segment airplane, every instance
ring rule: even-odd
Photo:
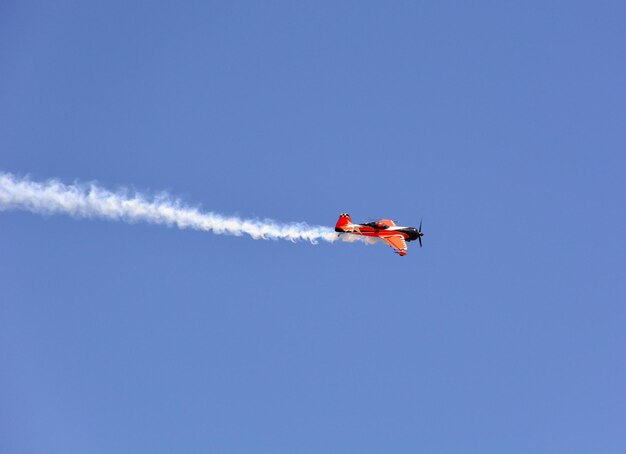
[[[341,213],[335,227],[335,231],[341,233],[346,233],[371,237],[380,238],[392,247],[398,255],[403,256],[407,254],[407,247],[406,242],[417,240],[422,248],[422,222],[420,221],[419,228],[398,226],[391,220],[387,219],[361,224],[353,224],[350,217],[347,213]]]

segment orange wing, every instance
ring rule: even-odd
[[[407,246],[404,238],[400,235],[395,235],[391,236],[382,237],[382,239],[392,247],[395,251],[397,253],[402,256],[406,255],[407,251]]]

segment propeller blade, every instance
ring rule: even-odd
[[[422,235],[423,237],[422,228],[422,220],[420,220],[420,222],[418,232],[418,239],[420,247],[421,249],[422,245]]]

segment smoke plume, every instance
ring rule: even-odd
[[[350,235],[338,235],[332,228],[323,226],[310,226],[304,223],[281,223],[270,220],[256,220],[225,216],[211,212],[203,212],[195,208],[184,205],[181,201],[164,194],[150,198],[138,193],[128,195],[126,191],[111,192],[94,184],[82,184],[66,185],[56,180],[52,180],[42,183],[0,172],[0,210],[23,210],[40,214],[64,214],[77,218],[97,218],[121,221],[130,223],[141,222],[177,227],[181,229],[190,229],[237,236],[248,235],[255,239],[289,240],[293,242],[301,240],[316,243],[321,240],[327,242],[359,240],[369,242],[367,238]]]

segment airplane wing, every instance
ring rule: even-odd
[[[402,256],[406,255],[407,251],[407,246],[404,238],[400,235],[394,235],[390,236],[380,237],[395,250],[395,252]]]

